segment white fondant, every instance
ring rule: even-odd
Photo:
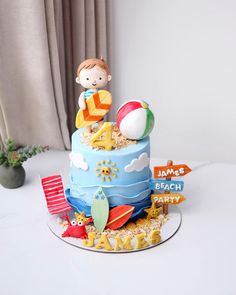
[[[86,161],[84,159],[82,154],[77,152],[78,153],[72,152],[69,155],[69,157],[72,162],[74,166],[85,171],[88,170],[88,165]]]
[[[144,133],[146,126],[147,113],[145,109],[144,108],[140,108],[135,110],[134,110],[125,116],[121,122],[120,126],[120,130],[123,136],[124,136],[129,139],[140,139]]]
[[[132,160],[130,164],[129,164],[124,168],[125,172],[129,173],[135,171],[139,172],[143,170],[144,168],[149,166],[150,158],[149,158],[147,153],[142,153],[139,157]]]

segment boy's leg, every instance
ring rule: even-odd
[[[104,121],[104,120],[103,119],[99,121],[98,123],[98,127],[100,130],[103,125]]]
[[[87,133],[91,133],[92,131],[92,126],[91,125],[86,127],[86,131]]]

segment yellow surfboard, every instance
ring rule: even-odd
[[[76,124],[76,128],[83,128],[91,125],[101,120],[107,114],[111,107],[112,102],[112,98],[111,93],[105,90],[99,90],[99,91],[90,96],[86,101],[86,106],[87,106],[85,110],[80,110],[77,112],[75,126]]]

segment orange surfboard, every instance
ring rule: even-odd
[[[119,228],[125,224],[130,218],[133,212],[134,208],[133,206],[127,205],[120,205],[116,207],[115,207],[110,210],[108,220],[106,225],[106,229],[107,228],[114,230]]]
[[[90,96],[86,101],[86,106],[87,106],[85,110],[79,110],[76,116],[76,123],[75,121],[76,128],[83,128],[92,125],[97,122],[101,120],[107,114],[111,107],[112,102],[112,98],[111,93],[105,90],[99,90],[99,91]]]

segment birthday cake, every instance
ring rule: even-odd
[[[144,208],[149,208],[151,203],[150,198],[151,191],[149,184],[151,176],[151,172],[149,168],[150,156],[150,141],[148,137],[140,141],[128,144],[126,147],[109,151],[103,150],[95,150],[85,143],[83,143],[84,137],[83,130],[77,130],[72,137],[72,151],[70,155],[71,162],[70,175],[70,183],[69,187],[66,191],[67,199],[72,208],[79,213],[84,212],[87,216],[91,216],[91,208],[94,195],[99,188],[102,188],[108,200],[109,206],[111,208],[121,205],[132,205],[134,208],[130,219],[134,219],[142,215]]]
[[[123,104],[117,112],[116,122],[104,122],[104,117],[111,108],[112,100],[111,93],[105,90],[101,90],[111,79],[109,68],[103,59],[90,59],[85,61],[78,67],[76,82],[82,85],[87,90],[81,93],[79,100],[79,110],[76,117],[76,124],[77,129],[72,136],[72,149],[70,155],[70,171],[69,184],[65,191],[65,196],[62,196],[62,182],[59,176],[45,178],[42,182],[50,214],[57,214],[60,236],[65,240],[75,239],[80,242],[76,245],[97,250],[122,252],[143,249],[154,246],[161,242],[161,227],[167,222],[168,204],[177,204],[185,199],[177,193],[170,195],[170,188],[176,192],[183,190],[183,182],[170,182],[172,176],[186,175],[184,167],[174,166],[170,162],[168,167],[155,167],[154,174],[158,174],[167,179],[160,181],[154,181],[150,167],[150,140],[149,136],[154,126],[154,116],[147,103],[142,100],[130,100]]]

